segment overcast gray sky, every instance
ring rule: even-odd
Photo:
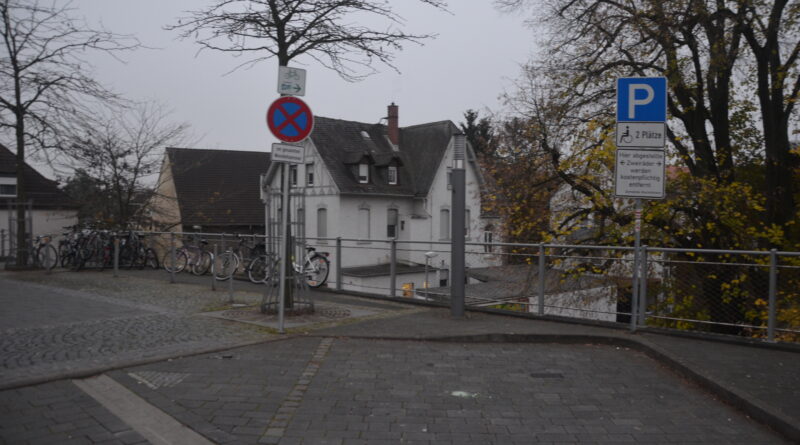
[[[399,105],[401,126],[450,119],[459,124],[466,109],[499,109],[498,97],[519,73],[519,66],[526,61],[534,48],[532,33],[523,26],[522,19],[495,11],[490,0],[450,0],[449,14],[409,0],[392,1],[393,8],[407,21],[406,32],[437,33],[439,37],[421,46],[410,44],[397,54],[395,62],[400,74],[384,66],[376,66],[381,72],[360,82],[348,83],[334,73],[308,60],[309,65],[295,65],[307,69],[307,94],[303,97],[316,115],[365,122],[376,122],[386,115],[386,106],[393,101]],[[266,127],[265,114],[268,106],[276,97],[277,60],[271,59],[249,69],[226,73],[243,61],[229,54],[207,51],[197,54],[199,46],[190,41],[177,41],[177,32],[163,30],[164,25],[172,24],[188,10],[198,9],[212,2],[204,0],[75,0],[76,15],[84,17],[91,25],[100,22],[112,32],[136,35],[144,45],[159,49],[142,49],[124,56],[125,65],[107,56],[92,56],[96,79],[133,100],[155,99],[172,109],[174,121],[188,122],[199,139],[197,147],[248,150],[266,150],[274,140]]]

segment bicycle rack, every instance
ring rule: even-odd
[[[308,297],[309,287],[302,273],[298,273],[292,268],[290,280],[292,281],[293,297],[293,307],[285,309],[285,314],[289,316],[296,315],[305,315],[314,313],[315,309],[313,301]],[[279,306],[279,291],[280,287],[277,281],[270,280],[265,285],[265,289],[260,307],[262,313],[267,314],[277,314]]]

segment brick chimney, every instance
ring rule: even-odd
[[[387,126],[388,126],[387,133],[389,139],[395,146],[399,146],[399,126],[398,109],[399,107],[392,102],[388,107]]]

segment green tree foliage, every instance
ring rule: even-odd
[[[800,250],[798,181],[799,150],[790,143],[800,83],[798,56],[800,52],[800,5],[798,1],[734,1],[684,0],[666,2],[651,0],[553,0],[543,9],[538,2],[523,0],[499,0],[500,7],[517,12],[531,10],[531,22],[547,35],[540,56],[527,65],[517,91],[508,97],[510,105],[528,124],[527,134],[538,146],[551,165],[550,172],[565,184],[552,205],[551,235],[563,240],[588,225],[593,232],[582,240],[595,243],[631,245],[633,236],[633,215],[631,202],[614,198],[612,188],[615,142],[615,78],[633,76],[665,76],[668,82],[668,166],[667,199],[647,202],[644,211],[643,244],[692,248]],[[746,280],[727,263],[738,261],[765,262],[765,257],[723,258],[701,274],[683,274],[690,283],[671,296],[670,306],[696,318],[729,323],[765,324],[760,305],[767,288],[764,267],[747,271]],[[797,293],[783,295],[778,316],[790,321],[800,302]],[[684,258],[709,262],[711,258]],[[800,326],[795,317],[790,325]]]

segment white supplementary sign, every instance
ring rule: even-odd
[[[650,148],[652,149],[663,150],[666,142],[665,136],[666,130],[664,123],[654,122],[617,122],[616,145],[620,147]]]
[[[301,164],[304,160],[304,147],[302,146],[277,143],[272,143],[271,162],[284,162],[294,164]]]
[[[663,150],[641,149],[618,149],[616,153],[615,170],[615,193],[616,197],[662,199],[665,195],[665,174],[666,170],[665,161],[665,154]]]
[[[304,96],[305,94],[306,76],[306,70],[292,67],[279,66],[278,80],[277,93],[283,95]]]

